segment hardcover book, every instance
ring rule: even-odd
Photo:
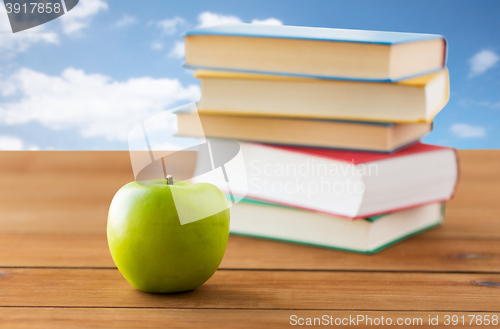
[[[262,201],[354,219],[368,217],[431,203],[443,202],[452,198],[458,181],[459,172],[456,149],[419,143],[390,154],[300,147],[290,147],[239,142],[246,169],[246,179],[232,182],[230,193]],[[200,154],[199,162],[204,163],[211,159],[202,159]]]
[[[363,122],[334,120],[292,118],[286,117],[252,116],[205,114],[185,112],[177,112],[177,122],[178,134],[189,136],[232,139],[277,144],[303,146],[319,147],[391,153],[403,147],[418,141],[431,131],[432,123],[397,124],[389,123]],[[202,126],[197,123],[200,119]]]
[[[375,217],[368,217],[353,221],[349,221],[344,218],[287,207],[278,206],[249,199],[245,199],[231,209],[230,233],[235,234],[298,243],[365,253],[375,253],[397,242],[428,229],[438,226],[442,223],[444,214],[444,204],[436,203],[390,213]]]
[[[406,123],[429,122],[445,105],[449,98],[449,81],[447,69],[433,74],[396,83],[311,79],[212,71],[197,71],[194,76],[201,80],[202,97],[197,110],[201,113],[209,113],[304,118],[314,118]]]
[[[431,73],[444,67],[446,59],[446,41],[441,35],[428,34],[372,31],[290,26],[279,26],[248,24],[226,24],[190,31],[184,34],[186,49],[186,68],[197,69],[201,68],[240,71],[278,75],[303,76],[303,77],[347,79],[375,81],[396,81],[419,75]]]

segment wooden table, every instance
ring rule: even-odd
[[[130,286],[116,269],[108,251],[105,233],[108,206],[115,192],[133,177],[127,152],[0,152],[0,328],[56,328],[89,327],[107,328],[170,327],[290,327],[292,314],[299,318],[332,317],[333,321],[361,316],[388,320],[422,318],[424,325],[437,316],[440,324],[444,324],[446,315],[464,315],[467,328],[472,315],[500,314],[500,150],[460,150],[462,171],[461,180],[455,199],[449,203],[443,226],[370,256],[291,244],[231,236],[224,259],[218,271],[206,284],[193,292],[171,295],[144,294]]]

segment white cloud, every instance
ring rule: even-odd
[[[474,107],[472,106],[478,107],[478,106],[482,107],[493,108],[493,109],[500,108],[500,101],[493,102],[491,101],[478,101],[468,98],[463,98],[465,99],[461,99],[457,102],[460,106],[467,107]]]
[[[223,24],[230,23],[242,23],[241,19],[235,16],[218,14],[209,12],[208,11],[200,14],[199,13],[198,19],[199,23],[198,27],[201,28],[206,27]]]
[[[153,42],[151,45],[151,49],[155,50],[159,50],[163,49],[163,44],[160,42]]]
[[[171,35],[177,32],[178,26],[184,24],[185,20],[179,17],[175,17],[171,19],[167,19],[157,22],[157,27],[158,27],[166,34]]]
[[[211,12],[207,11],[202,13],[198,17],[198,21],[199,23],[197,27],[201,28],[218,25],[230,23],[244,23],[239,17],[231,15],[224,15]],[[283,25],[280,19],[273,18],[266,18],[268,19],[261,20],[255,19],[251,21],[252,24],[256,24],[279,25]]]
[[[28,30],[15,33],[13,33],[10,25],[6,11],[5,6],[0,5],[0,58],[10,58],[14,56],[18,53],[26,51],[32,44],[39,43],[58,44],[59,40],[57,33],[46,31],[43,26],[43,25],[32,28]]]
[[[99,11],[108,9],[108,5],[105,1],[101,0],[83,0],[78,3],[79,4],[67,13],[59,18],[61,21],[63,32],[68,35],[73,35],[79,33],[83,29],[89,26],[92,18],[92,16],[96,15]]]
[[[183,86],[177,79],[155,79],[150,77],[134,78],[124,81],[117,81],[101,74],[87,74],[83,71],[70,68],[66,69],[60,76],[51,76],[25,68],[22,68],[0,86],[2,92],[7,89],[12,97],[19,96],[19,100],[6,103],[0,103],[0,124],[11,125],[24,124],[31,121],[36,121],[48,128],[55,129],[71,128],[76,130],[84,137],[103,137],[109,140],[126,141],[128,134],[133,127],[145,119],[172,106],[177,102],[187,102],[198,101],[200,94],[199,87],[195,85]]]
[[[256,24],[273,25],[283,25],[282,21],[278,19],[274,18],[269,18],[267,19],[261,20],[255,19],[251,21],[252,24]]]
[[[122,17],[122,18],[115,22],[114,26],[118,28],[124,27],[130,25],[137,23],[138,21],[136,18],[136,17],[125,14]]]
[[[19,138],[13,136],[5,135],[0,135],[0,150],[4,151],[11,150],[39,150],[38,146],[30,145],[26,144],[24,141]]]
[[[485,107],[494,108],[500,108],[500,101],[496,102],[486,101],[480,101],[482,102],[478,102],[478,105]]]
[[[470,72],[469,77],[471,77],[479,75],[494,67],[496,63],[500,60],[500,58],[495,52],[488,50],[482,50],[474,55],[473,57],[469,59],[470,68]]]
[[[453,125],[450,129],[453,134],[460,138],[477,138],[486,136],[486,130],[484,127],[478,126],[473,126],[466,124],[458,123]]]
[[[174,46],[172,50],[170,51],[169,56],[169,57],[178,58],[183,58],[185,55],[185,46],[184,42],[180,41],[176,41]]]

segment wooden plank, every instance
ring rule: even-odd
[[[122,151],[86,151],[82,152],[68,151],[57,152],[0,152],[0,185],[3,187],[0,192],[0,232],[5,233],[81,234],[105,234],[108,208],[114,195],[124,184],[134,180],[128,152]],[[188,165],[177,163],[172,164],[178,171],[191,172],[195,157],[188,153],[186,157]]]
[[[500,272],[500,240],[433,239],[422,236],[415,237],[391,247],[377,254],[369,255],[359,254],[267,240],[231,236],[226,253],[220,268],[229,269],[300,269],[323,270],[390,271],[426,271],[449,272]]]
[[[369,327],[380,327],[382,322],[387,325],[407,322],[408,325],[429,325],[430,319],[436,324],[443,326],[453,324],[452,320],[457,320],[458,326],[477,327],[497,327],[490,321],[496,313],[477,313],[481,318],[469,317],[470,313],[450,312],[401,312],[345,311],[311,311],[271,310],[232,310],[202,309],[156,309],[90,308],[48,308],[44,307],[30,308],[10,308],[0,308],[0,321],[4,327],[14,329],[40,329],[45,328],[58,329],[81,328],[188,328],[196,327],[205,328],[288,328],[292,325],[297,325],[317,322],[317,326],[322,321],[322,326],[330,326],[344,322],[344,326]],[[487,314],[490,325],[484,325],[483,318]],[[475,322],[483,324],[477,326]]]
[[[226,253],[220,268],[225,269],[286,269],[384,271],[427,271],[450,272],[500,272],[500,240],[437,239],[420,236],[398,244],[374,255],[356,254],[321,248],[236,236],[230,236]],[[108,250],[107,241],[105,235],[50,235],[32,234],[30,235],[0,235],[0,266],[7,267],[115,267]]]
[[[428,232],[428,236],[443,237],[472,237],[497,238],[500,231],[500,205],[498,202],[498,195],[500,195],[500,150],[459,150],[461,173],[458,189],[453,200],[448,203],[446,213],[445,224],[440,230]]]
[[[0,185],[4,188],[0,189],[0,232],[5,233],[83,234],[104,234],[108,208],[114,193],[122,186],[133,179],[128,153],[116,151],[102,152],[0,152]],[[462,177],[455,198],[449,203],[443,227],[429,233],[425,236],[453,238],[500,238],[500,204],[497,199],[500,194],[500,150],[461,150]]]
[[[1,269],[0,284],[0,306],[51,306],[74,307],[145,307],[168,308],[226,308],[235,309],[366,310],[378,310],[462,311],[500,312],[500,274],[465,274],[349,272],[299,271],[219,271],[203,286],[192,292],[171,295],[151,294],[140,292],[129,285],[117,270],[106,269],[15,269]]]
[[[429,232],[427,236],[440,237],[461,237],[465,238],[470,237],[498,238],[500,231],[500,203],[498,203],[498,197],[500,193],[500,150],[459,150],[461,173],[458,189],[454,198],[447,206],[445,221],[445,225],[438,230]]]
[[[107,151],[89,152],[61,151],[63,152],[0,152],[0,183],[3,187],[0,191],[0,231],[4,233],[9,232],[24,233],[28,232],[37,233],[69,233],[102,234],[105,230],[108,207],[114,194],[121,186],[134,179],[131,168],[128,152]]]
[[[128,151],[43,151],[39,152],[27,151],[2,151],[0,154],[0,171],[3,173],[32,173],[61,172],[78,172],[82,174],[93,172],[119,172],[133,179]]]
[[[106,236],[101,234],[95,235],[29,234],[18,234],[16,235],[0,235],[0,266],[7,267],[90,267],[99,268],[103,267],[116,268],[109,251]]]

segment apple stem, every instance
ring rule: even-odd
[[[167,175],[166,178],[167,185],[174,185],[173,176],[171,175]]]

